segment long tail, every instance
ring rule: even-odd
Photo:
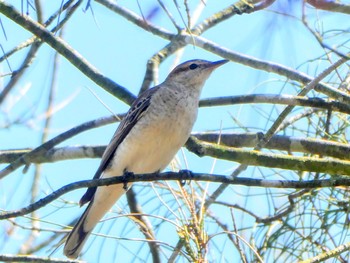
[[[68,257],[74,259],[78,257],[84,245],[87,240],[93,229],[93,227],[89,229],[86,229],[85,225],[90,213],[91,208],[93,204],[93,200],[92,202],[90,202],[88,206],[70,233],[66,241],[64,248],[64,254]],[[98,223],[96,222],[95,226]]]
[[[74,259],[78,257],[84,245],[92,231],[96,225],[100,220],[102,218],[125,191],[122,185],[115,185],[109,186],[99,187],[96,192],[93,198],[80,218],[72,230],[67,239],[64,248],[64,254],[68,257]]]

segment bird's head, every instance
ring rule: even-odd
[[[197,87],[201,89],[207,79],[214,70],[220,66],[228,62],[228,60],[221,60],[214,62],[204,60],[196,59],[194,60],[190,60],[183,63],[174,68],[168,76],[165,82],[171,82],[177,84],[184,85],[182,86],[188,85],[192,86]]]

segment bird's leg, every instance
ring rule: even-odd
[[[127,171],[127,169],[124,169],[124,171],[122,177],[123,184],[123,188],[126,192],[128,189],[128,185],[127,187],[128,182],[128,178],[133,177],[134,175],[134,173],[132,172]]]
[[[190,178],[189,181],[190,184],[191,180],[194,176],[192,171],[185,169],[181,169],[183,170],[179,170],[179,172],[178,172],[181,178],[179,181],[180,181],[180,185],[183,186],[186,184],[186,180],[188,178]],[[186,179],[183,179],[184,176]]]

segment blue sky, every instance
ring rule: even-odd
[[[146,32],[96,3],[92,3],[94,17],[90,11],[84,12],[81,7],[74,15],[64,30],[63,39],[81,54],[104,74],[136,95],[144,77],[147,60],[167,44],[165,40]],[[287,5],[280,2],[270,9],[279,11],[262,11],[249,15],[236,16],[206,32],[203,36],[231,50],[296,68],[313,76],[327,64],[317,61],[301,64],[307,60],[316,58],[324,53],[315,39],[305,28],[300,21],[300,3]],[[43,122],[42,117],[50,84],[54,54],[50,47],[43,45],[32,65],[27,69],[25,77],[17,84],[11,95],[13,97],[0,106],[0,126],[27,115],[24,122],[0,130],[0,149],[12,149],[39,146]],[[99,87],[63,58],[59,60],[55,105],[60,108],[53,116],[53,121],[50,128],[49,139],[84,122],[111,114],[107,108],[116,113],[124,113],[129,107]],[[297,90],[291,85],[284,86],[284,78],[231,62],[216,70],[207,82],[202,94],[202,98],[248,94],[273,93],[296,94]],[[233,120],[233,116],[244,127],[252,131],[265,131],[271,124],[262,113],[273,114],[269,117],[273,120],[282,108],[273,109],[271,105],[237,105],[221,107],[200,109],[198,119],[193,131],[219,130],[232,131],[243,131]],[[99,163],[98,159],[86,159],[53,163],[43,165],[40,193],[41,197],[66,184],[79,180],[90,179]],[[33,165],[25,175],[20,169],[0,182],[0,207],[7,210],[16,209],[28,203],[33,170]],[[139,247],[141,242],[99,238],[95,242],[93,237],[86,246],[87,252],[82,259],[101,258],[97,251],[106,243],[102,251],[111,257],[117,252],[116,260],[121,254],[127,262],[137,254],[136,262],[148,261],[148,246]],[[44,228],[59,229],[84,210],[65,202],[77,202],[84,190],[76,190],[37,212],[46,222],[40,222]],[[260,196],[265,190],[252,188],[238,187],[226,191],[221,199],[235,200],[248,206],[269,210],[269,201],[261,200]],[[64,142],[59,146],[74,145],[93,145],[106,144],[110,139],[117,125],[113,124],[86,132]],[[132,222],[122,217],[102,225],[103,231],[119,237],[134,238],[143,238]],[[6,32],[7,39],[1,36],[1,45],[7,51],[31,35],[1,15],[1,21]],[[136,189],[140,189],[140,199],[155,201],[145,204],[144,209],[147,213],[164,214],[163,208],[154,200],[154,192],[149,185],[138,184]],[[209,158],[200,158],[184,150],[188,168],[196,172],[209,172],[213,164],[213,160]],[[0,253],[15,253],[23,237],[23,230],[17,230],[18,239],[8,242],[5,233],[10,224],[6,223],[1,227]],[[221,58],[197,47],[187,46],[180,58],[180,62],[195,58],[217,60]],[[343,21],[341,14],[336,17],[323,12],[318,12],[323,31],[340,26],[338,21]],[[200,21],[231,3],[231,1],[208,1],[199,20]],[[238,164],[218,160],[213,171],[222,174],[229,174]],[[174,32],[174,28],[165,14],[160,11],[151,22]],[[170,56],[161,66],[159,80],[163,81],[169,71],[173,68],[175,56]],[[176,238],[176,229],[169,230],[160,227],[158,238],[170,243]],[[16,69],[28,50],[24,50],[9,59],[12,69]],[[61,1],[44,1],[45,16],[59,7]],[[140,14],[140,9],[135,1],[118,1],[119,5],[125,6]],[[146,14],[156,5],[157,1],[140,2],[142,12]],[[244,172],[244,176],[261,177],[260,171],[254,167]],[[179,25],[184,26],[175,8],[169,2],[169,7]],[[212,208],[220,217],[231,217],[227,212],[219,208]],[[221,255],[216,255],[212,258],[230,258],[232,251],[228,249]],[[224,248],[227,244],[224,238],[217,237],[215,242]],[[0,72],[8,73],[9,69],[6,63],[1,63]],[[179,157],[181,168],[185,168],[185,160],[180,152]],[[123,197],[115,210],[122,209],[126,203]],[[0,85],[6,84],[9,78],[0,78]],[[63,257],[59,248],[52,256]],[[42,231],[38,240],[45,238],[47,233]],[[311,22],[316,16],[314,12],[310,12]],[[246,201],[244,196],[249,193],[253,195]],[[215,225],[207,227],[215,233]],[[14,106],[11,101],[18,98],[18,102]],[[185,15],[184,7],[181,5],[181,14]],[[27,224],[27,219],[21,219],[22,224]],[[47,251],[43,251],[38,255],[47,255]],[[27,88],[25,96],[19,96]],[[34,11],[29,9],[30,15],[34,15]],[[211,185],[209,189],[215,189],[216,185]],[[170,196],[164,198],[171,202]],[[291,16],[284,16],[283,11]],[[125,229],[117,228],[125,225]],[[277,198],[276,203],[281,201]]]

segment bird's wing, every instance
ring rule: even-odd
[[[106,149],[102,157],[100,165],[97,170],[93,178],[94,179],[100,178],[102,173],[107,169],[118,147],[123,141],[137,122],[143,115],[149,106],[150,105],[150,101],[153,95],[159,88],[159,85],[142,93],[134,102],[124,118],[121,122]],[[97,187],[90,187],[82,197],[80,201],[80,206],[81,206],[90,201],[91,201],[96,191]]]

